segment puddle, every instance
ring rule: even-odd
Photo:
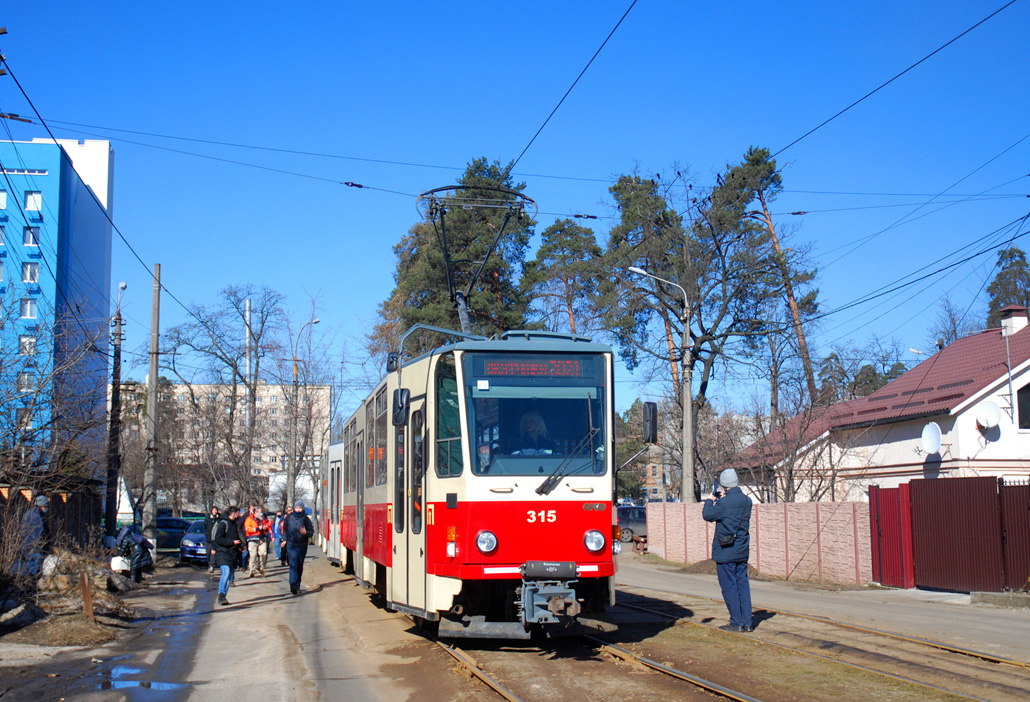
[[[163,682],[140,680],[125,680],[126,677],[139,675],[145,672],[143,668],[122,665],[114,666],[111,670],[100,674],[101,679],[96,689],[101,690],[147,689],[163,691],[177,690],[187,686],[183,683]]]
[[[111,681],[102,681],[98,689],[105,690],[135,688],[161,690],[176,690],[184,687],[185,685],[181,683],[153,682],[149,681],[129,681],[111,680]]]

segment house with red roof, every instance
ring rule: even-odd
[[[1030,332],[1027,309],[1013,304],[1002,311],[1002,327],[977,333],[957,340],[869,396],[825,407],[810,408],[738,455],[732,464],[759,499],[817,500],[865,499],[869,486],[894,487],[913,478],[990,476],[1024,481],[1030,478]]]

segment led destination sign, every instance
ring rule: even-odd
[[[577,378],[584,377],[580,359],[519,360],[505,359],[491,359],[485,361],[483,372],[484,376],[531,377],[556,377]]]

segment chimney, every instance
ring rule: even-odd
[[[1028,312],[1027,308],[1022,306],[1013,304],[1007,306],[1001,310],[1001,314],[1002,336],[1010,336],[1018,332],[1028,325]]]

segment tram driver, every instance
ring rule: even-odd
[[[549,436],[546,424],[540,413],[534,410],[524,412],[519,423],[519,436],[517,454],[522,455],[549,455],[554,453],[554,445]]]

